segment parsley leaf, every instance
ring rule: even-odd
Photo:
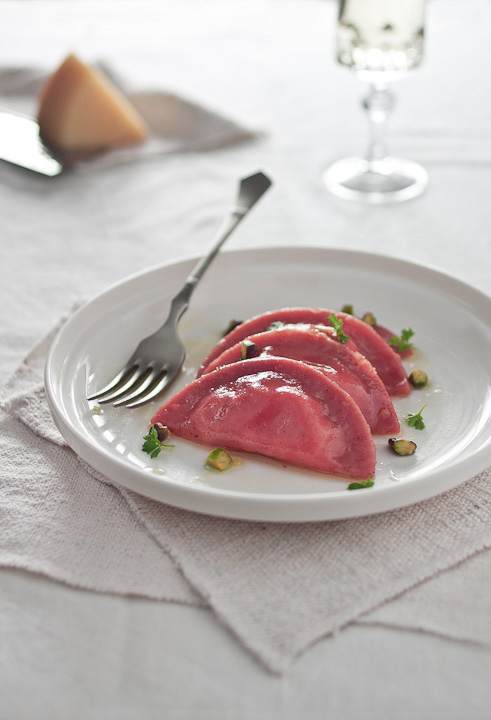
[[[157,428],[153,425],[148,435],[143,438],[144,442],[142,446],[142,451],[147,452],[151,458],[156,458],[159,454],[163,448],[172,448],[174,445],[165,444],[158,439],[158,435]]]
[[[328,319],[335,331],[339,341],[342,343],[346,343],[350,339],[343,331],[343,322],[341,319],[337,318],[335,314],[331,313],[328,318]]]
[[[401,337],[394,336],[389,339],[389,344],[394,347],[400,352],[410,349],[414,349],[414,344],[409,341],[415,335],[414,331],[410,328],[401,330]]]
[[[405,416],[406,422],[409,426],[413,427],[420,430],[425,428],[425,424],[421,414],[426,406],[426,403],[417,414],[409,413]]]
[[[347,489],[350,490],[354,490],[366,488],[373,486],[375,484],[374,483],[369,476],[365,481],[358,482],[354,482],[349,484]]]

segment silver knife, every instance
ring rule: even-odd
[[[10,111],[0,110],[0,160],[16,165],[46,176],[53,177],[59,175],[65,167],[49,150],[43,143],[40,137],[38,124],[34,118]]]

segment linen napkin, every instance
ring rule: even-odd
[[[245,142],[259,137],[260,133],[245,128],[236,122],[177,94],[160,90],[145,90],[129,88],[110,66],[99,62],[99,67],[126,95],[148,124],[150,131],[150,137],[141,144],[113,150],[76,164],[73,169],[79,172],[86,172],[140,159],[173,153],[207,151]],[[37,111],[37,98],[42,84],[47,76],[46,72],[31,68],[0,68],[0,105],[2,109],[35,116]]]
[[[491,473],[490,469],[446,494],[390,513],[340,521],[305,524],[248,522],[209,517],[173,508],[131,492],[101,476],[66,447],[51,418],[42,385],[42,368],[51,335],[32,352],[0,393],[3,482],[0,487],[0,564],[37,571],[79,587],[118,594],[138,594],[157,599],[209,606],[220,621],[272,672],[283,673],[296,656],[319,639],[357,620],[426,630],[473,641],[490,642],[489,611],[491,552],[479,552],[491,547]],[[473,556],[465,566],[464,579],[479,586],[474,591],[462,583],[462,561]]]

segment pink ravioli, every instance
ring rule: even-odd
[[[349,395],[317,369],[307,364],[286,358],[265,357],[247,360],[226,366],[206,374],[189,384],[161,407],[152,419],[152,423],[161,422],[177,436],[210,446],[220,446],[258,454],[325,473],[351,478],[373,477],[375,469],[375,448],[368,424],[356,404]]]
[[[378,333],[370,326],[354,316],[340,312],[334,314],[343,321],[343,330],[355,344],[358,351],[368,359],[375,369],[390,395],[403,396],[410,394],[411,389],[401,359]],[[205,368],[225,350],[249,336],[267,330],[272,323],[276,321],[291,324],[299,324],[330,325],[329,316],[333,311],[325,309],[307,308],[283,308],[265,313],[245,321],[221,339],[205,359],[199,369],[198,376],[202,374]]]
[[[366,358],[356,351],[334,339],[330,334],[310,325],[286,325],[281,328],[250,336],[246,339],[255,345],[256,356],[278,356],[315,364],[320,369],[350,395],[359,407],[374,434],[398,433],[401,428],[388,393],[373,367]],[[242,361],[242,341],[226,350],[207,366],[203,374],[227,364]]]

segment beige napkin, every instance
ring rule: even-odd
[[[73,170],[80,172],[86,172],[144,158],[174,153],[205,151],[216,149],[240,143],[259,137],[260,133],[246,129],[236,122],[194,102],[173,93],[160,90],[149,90],[131,89],[107,64],[99,64],[100,68],[122,89],[150,127],[150,136],[146,141],[139,145],[113,150],[76,165]],[[0,109],[36,116],[37,98],[42,84],[46,77],[46,72],[30,68],[0,68]]]
[[[297,655],[319,639],[364,616],[363,622],[393,624],[480,642],[490,642],[489,611],[491,552],[477,553],[491,546],[491,471],[487,471],[450,492],[414,506],[384,514],[350,520],[308,524],[265,524],[213,518],[169,507],[117,486],[83,463],[65,445],[50,416],[42,383],[42,366],[52,335],[35,348],[0,393],[0,416],[3,481],[0,485],[0,564],[36,571],[79,587],[106,592],[130,594],[209,607],[251,653],[273,672],[282,673]],[[472,561],[465,564],[465,580],[480,584],[474,589],[463,583],[459,563],[473,555]]]

